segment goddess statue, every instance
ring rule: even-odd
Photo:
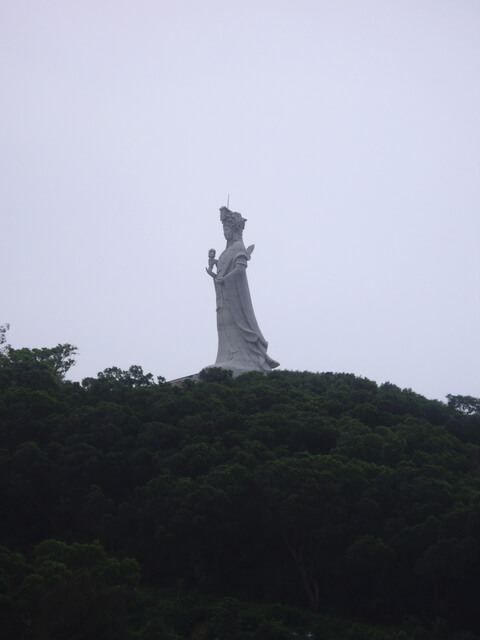
[[[234,376],[253,370],[268,372],[280,365],[267,354],[268,344],[261,332],[255,317],[250,295],[246,272],[247,265],[255,245],[245,248],[242,237],[246,220],[240,213],[232,211],[226,207],[220,207],[220,219],[223,225],[224,235],[227,242],[226,248],[216,261],[213,248],[208,253],[208,266],[206,270],[213,280],[215,289],[217,308],[218,350],[215,364],[210,366],[232,370]]]

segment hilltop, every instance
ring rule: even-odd
[[[476,638],[480,630],[477,612],[477,578],[480,568],[480,416],[475,398],[449,397],[449,404],[427,399],[413,391],[343,373],[275,371],[267,375],[251,373],[235,378],[218,368],[202,372],[200,381],[173,386],[133,365],[127,372],[113,367],[79,384],[64,379],[74,359],[74,348],[67,344],[50,349],[2,349],[0,356],[0,552],[0,606],[6,638],[151,638],[208,640],[300,637],[368,639]]]

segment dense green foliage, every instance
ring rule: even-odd
[[[469,407],[428,400],[414,392],[347,374],[295,372],[250,373],[233,380],[227,372],[213,369],[203,373],[202,380],[175,387],[133,366],[127,372],[112,368],[80,384],[64,380],[75,350],[67,344],[50,349],[3,349],[0,353],[0,611],[10,638],[194,638],[198,640],[263,638],[306,637],[308,630],[319,638],[467,638],[480,631],[476,604],[480,557],[480,415]],[[362,624],[383,625],[397,632],[369,631]],[[339,620],[357,620],[348,630]]]

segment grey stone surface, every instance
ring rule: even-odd
[[[174,379],[167,381],[167,382],[173,386],[182,387],[184,386],[186,381],[199,382],[197,381],[201,378],[199,374],[191,374],[193,375],[184,376],[180,378]]]
[[[246,248],[243,242],[243,231],[246,221],[240,213],[231,211],[226,207],[222,207],[219,212],[227,244],[225,249],[218,259],[215,259],[215,250],[210,249],[208,253],[208,266],[206,270],[213,280],[215,289],[218,337],[218,349],[216,361],[212,366],[231,370],[234,376],[250,371],[259,371],[268,372],[280,365],[267,354],[268,344],[260,330],[254,312],[249,290],[246,271],[248,262],[254,249],[254,244]]]

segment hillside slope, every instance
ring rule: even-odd
[[[31,638],[41,638],[38,604],[52,583],[59,592],[85,593],[82,583],[93,585],[118,614],[112,614],[103,637],[123,637],[115,623],[141,580],[148,589],[167,589],[181,598],[190,593],[217,594],[231,602],[281,603],[285,611],[292,606],[375,625],[403,625],[402,638],[414,638],[408,628],[422,626],[448,638],[461,629],[478,634],[477,583],[480,567],[480,414],[469,415],[406,390],[346,374],[277,371],[265,376],[253,372],[233,380],[224,370],[209,370],[198,383],[188,382],[181,388],[156,380],[136,366],[124,371],[112,368],[79,384],[62,380],[65,370],[52,367],[52,354],[9,349],[0,356],[0,534],[4,614],[11,622],[11,638],[25,632],[29,614],[34,621]],[[128,635],[135,624],[149,607],[134,602],[130,622],[120,625],[126,637],[148,638],[148,634]],[[194,619],[188,632],[165,631],[152,637],[191,637]],[[278,630],[271,635],[241,635],[237,638],[283,637]],[[206,626],[197,638],[216,637]],[[46,599],[49,612],[56,598],[50,594]],[[30,583],[37,584],[36,600]]]

